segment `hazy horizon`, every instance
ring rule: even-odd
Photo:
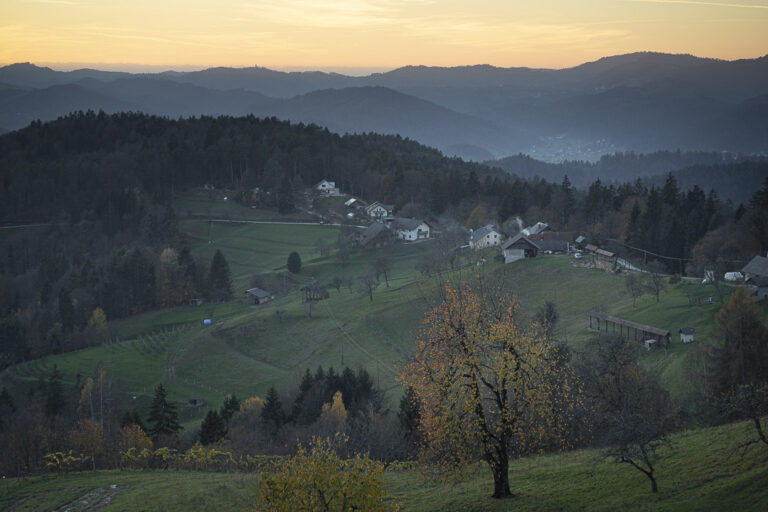
[[[543,0],[536,3],[494,0],[470,3],[453,0],[289,0],[273,1],[223,0],[214,5],[201,0],[183,2],[72,0],[5,0],[0,8],[0,62],[101,63],[127,69],[148,69],[157,67],[190,68],[251,66],[255,63],[272,69],[385,70],[420,63],[436,67],[483,63],[501,67],[567,68],[605,56],[645,51],[699,55],[728,60],[764,55],[768,46],[768,0],[642,0]]]
[[[512,65],[508,66],[501,66],[485,62],[461,63],[449,66],[444,66],[422,63],[410,63],[394,67],[360,66],[314,66],[310,65],[300,66],[272,65],[253,64],[249,65],[235,65],[207,64],[203,65],[185,64],[154,64],[99,62],[35,62],[28,60],[23,60],[12,62],[0,62],[0,67],[16,64],[28,63],[40,67],[47,67],[56,71],[61,71],[65,72],[86,69],[132,73],[157,73],[169,71],[180,72],[191,72],[214,68],[250,69],[255,67],[284,72],[301,72],[316,71],[361,77],[377,73],[384,73],[405,67],[419,67],[450,68],[480,66],[487,65],[503,69],[515,68],[550,69],[554,70],[571,68],[606,58],[617,57],[625,55],[640,54],[684,55],[702,59],[709,59],[725,61],[752,60],[768,56],[768,52],[753,56],[744,56],[731,59],[722,59],[711,56],[638,50],[630,53],[605,55],[588,61],[579,62],[571,66],[557,67]]]

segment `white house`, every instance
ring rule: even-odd
[[[487,225],[473,231],[470,236],[469,244],[471,248],[478,250],[487,247],[501,245],[503,235],[496,230],[492,225]]]
[[[328,196],[340,196],[341,194],[339,188],[336,187],[335,182],[323,179],[314,187],[322,194]]]
[[[682,343],[689,343],[694,341],[695,328],[689,327],[684,327],[679,329],[680,339]]]
[[[397,239],[407,241],[413,241],[423,239],[428,239],[430,236],[430,226],[425,222],[417,219],[395,218],[391,224],[391,229]]]
[[[366,214],[375,220],[381,222],[385,220],[392,215],[393,206],[384,205],[377,201],[375,201],[368,206],[365,210]]]

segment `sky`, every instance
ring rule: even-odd
[[[768,54],[768,0],[275,0],[0,0],[0,63],[29,62],[64,70],[85,67],[139,71],[170,69],[186,70],[217,66],[247,67],[256,65],[284,70],[315,69],[353,74],[362,74],[410,65],[451,66],[481,64],[509,67],[565,68],[607,56],[642,51],[681,53],[724,59],[755,58]]]

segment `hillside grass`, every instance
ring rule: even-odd
[[[653,296],[642,296],[633,307],[622,276],[580,266],[580,262],[567,256],[543,256],[506,265],[493,260],[493,250],[488,251],[486,264],[437,277],[422,276],[414,267],[421,257],[433,247],[434,240],[410,244],[397,244],[378,251],[351,251],[347,260],[339,261],[334,253],[323,258],[315,255],[314,244],[319,237],[330,243],[336,239],[339,228],[327,225],[215,223],[211,237],[209,222],[189,218],[182,222],[196,255],[211,257],[216,249],[222,249],[232,271],[236,300],[225,303],[184,306],[150,312],[111,322],[112,339],[104,345],[24,363],[0,373],[0,381],[13,380],[30,383],[47,377],[56,364],[70,386],[92,374],[98,362],[103,362],[116,384],[123,406],[146,410],[156,385],[163,382],[171,400],[183,405],[192,397],[204,398],[208,405],[199,409],[180,408],[186,436],[192,437],[209,407],[219,408],[226,394],[236,393],[241,399],[256,395],[263,397],[271,385],[284,390],[297,383],[306,368],[365,367],[386,393],[386,405],[395,407],[402,391],[394,379],[398,369],[415,350],[415,338],[426,310],[433,306],[442,280],[459,280],[480,275],[489,283],[503,283],[506,289],[518,295],[526,312],[532,315],[546,301],[555,302],[560,316],[555,335],[568,343],[576,358],[594,332],[589,331],[586,312],[597,307],[617,316],[667,329],[673,333],[670,348],[643,354],[642,361],[679,400],[695,385],[687,373],[686,355],[698,344],[710,342],[719,303],[691,306],[686,294],[715,295],[714,287],[684,281],[666,288],[658,304]],[[272,302],[254,307],[241,299],[253,276],[276,277],[293,249],[302,254],[303,268],[297,275],[286,274],[287,291]],[[354,279],[370,271],[373,258],[383,254],[391,264],[389,288],[381,281],[371,302],[356,289]],[[326,287],[335,276],[350,281],[338,291],[329,287],[330,298],[315,304],[310,318],[308,305],[302,302],[299,287],[315,280]],[[677,330],[684,326],[697,328],[696,341],[689,345],[680,344]],[[213,326],[202,326],[205,318],[213,319]],[[768,304],[761,306],[768,320]]]
[[[760,511],[768,509],[768,450],[763,446],[754,446],[744,454],[734,451],[734,446],[753,431],[747,423],[687,431],[672,436],[670,447],[661,451],[657,469],[659,493],[651,493],[648,478],[629,466],[604,459],[598,450],[585,450],[511,461],[510,482],[515,498],[500,501],[491,499],[492,480],[487,466],[479,465],[446,481],[426,479],[414,470],[384,472],[385,487],[403,511],[465,511],[470,512],[516,510],[524,512],[559,510],[570,511],[658,510],[677,511],[729,510]],[[0,481],[0,509],[30,512],[63,509],[113,512],[126,511],[244,511],[254,507],[258,498],[258,475],[168,471],[99,471]]]

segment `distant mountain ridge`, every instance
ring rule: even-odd
[[[339,132],[380,131],[410,137],[451,154],[477,159],[489,155],[500,157],[524,152],[544,161],[597,160],[601,155],[622,151],[652,152],[658,150],[723,151],[768,155],[768,57],[730,61],[660,53],[644,52],[607,57],[567,69],[505,68],[483,65],[448,67],[410,66],[360,77],[316,71],[284,72],[261,67],[237,68],[216,67],[194,72],[128,73],[86,69],[64,72],[27,63],[13,64],[0,69],[0,128],[17,129],[35,119],[48,120],[78,109],[137,110],[171,117],[216,114],[274,116],[294,121],[313,122]]]

